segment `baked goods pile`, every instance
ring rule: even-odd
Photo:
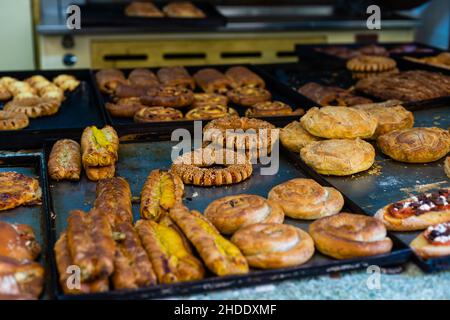
[[[0,77],[0,102],[4,102],[3,110],[0,110],[0,130],[19,130],[25,128],[29,125],[29,118],[37,118],[56,114],[59,110],[62,103],[65,99],[65,92],[69,92],[73,91],[80,85],[80,81],[70,75],[63,74],[54,78],[52,82],[40,75],[32,76],[22,81],[9,77]]]
[[[166,5],[162,8],[162,12],[153,2],[137,1],[132,1],[125,9],[125,15],[129,17],[150,18],[160,18],[164,17],[173,18],[205,18],[206,16],[204,12],[200,9],[190,2],[186,1],[173,2]]]

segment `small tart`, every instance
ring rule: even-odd
[[[19,130],[25,128],[29,125],[29,120],[27,115],[20,113],[15,112],[11,112],[0,110],[0,130]]]
[[[145,95],[141,97],[141,102],[146,105],[151,106],[159,106],[175,108],[181,108],[189,106],[193,102],[194,96],[192,91],[188,89],[181,87],[157,86],[149,89]]]
[[[135,113],[134,117],[134,121],[138,123],[146,123],[164,121],[170,121],[179,120],[183,118],[181,111],[173,108],[158,106],[153,107],[148,107],[142,108]]]
[[[386,57],[380,56],[376,56],[360,55],[351,59],[347,63],[347,67],[350,71],[365,72],[379,72],[391,70],[396,68],[396,63],[393,59]]]
[[[297,153],[304,147],[310,143],[316,141],[322,140],[322,138],[316,137],[312,135],[307,131],[303,127],[299,121],[295,121],[290,123],[286,126],[280,130],[280,139],[283,146],[292,151]]]
[[[271,100],[272,97],[270,92],[264,88],[252,87],[237,87],[227,93],[228,98],[234,103],[238,105],[245,106],[249,107],[261,102],[265,102]]]

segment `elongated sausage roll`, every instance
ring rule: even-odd
[[[53,147],[49,158],[48,167],[49,171],[49,175],[52,179],[57,181],[64,180],[70,180],[77,181],[80,179],[81,169],[81,155],[80,146],[77,142],[67,139],[56,141]]]
[[[81,142],[82,157],[83,165],[88,167],[107,166],[113,165],[118,159],[119,138],[115,130],[110,126],[106,126],[101,130],[94,126],[85,129],[82,135]]]
[[[215,69],[211,68],[200,69],[195,75],[194,73],[194,78],[196,82],[205,92],[210,93],[225,93],[231,89],[232,85],[230,80],[222,73]]]
[[[189,74],[187,70],[184,67],[177,66],[173,67],[165,67],[158,70],[157,75],[159,80],[162,85],[167,86],[181,87],[188,88],[194,90],[195,88],[195,82],[193,78]]]
[[[126,84],[127,81],[122,71],[115,69],[105,69],[97,72],[96,75],[96,80],[101,92],[107,93],[111,94],[114,93],[116,89],[119,84]]]

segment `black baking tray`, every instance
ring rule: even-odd
[[[107,118],[108,123],[118,129],[133,131],[139,129],[143,131],[170,132],[178,128],[188,128],[192,129],[194,126],[194,120],[165,121],[141,124],[135,123],[133,119],[114,117],[109,114],[105,107],[105,104],[112,101],[109,95],[101,93],[95,81],[95,74],[100,70],[94,70],[92,74],[97,96],[101,106]],[[266,88],[272,93],[272,99],[280,101],[289,105],[294,109],[301,108],[306,110],[316,105],[305,97],[299,94],[287,87],[269,74],[255,66],[245,64],[241,64],[261,76],[264,80],[266,84]],[[291,115],[287,116],[272,116],[256,117],[270,122],[276,125],[283,126],[299,118],[299,115]],[[204,66],[191,66],[186,68],[191,75],[203,68],[215,68],[223,73],[230,67],[235,65],[206,65]],[[247,108],[239,106],[229,103],[229,107],[234,108],[243,117]],[[133,69],[121,69],[127,77]],[[148,68],[156,73],[158,68]],[[198,87],[195,92],[203,92]],[[181,111],[185,113],[186,111],[182,109]]]
[[[154,17],[129,17],[125,15],[125,8],[132,1],[119,3],[89,3],[79,6],[81,10],[81,20],[83,26],[96,27],[115,27],[119,26],[125,28],[129,27],[134,28],[139,27],[152,28],[163,31],[183,29],[187,29],[210,28],[224,26],[227,22],[226,18],[218,11],[214,5],[206,1],[191,1],[193,4],[204,12],[206,16],[205,18],[184,18],[162,17],[158,18]],[[154,4],[161,10],[167,2],[155,1]]]
[[[91,73],[88,69],[82,70],[68,70],[34,71],[0,72],[0,77],[8,76],[23,80],[34,75],[41,75],[52,81],[53,78],[61,74],[69,74],[74,76],[81,81],[80,85],[75,91],[66,93],[66,99],[62,104],[58,113],[52,116],[34,119],[30,119],[30,125],[22,130],[12,131],[0,131],[0,150],[15,150],[27,148],[40,148],[45,140],[60,136],[62,131],[68,134],[80,132],[87,126],[92,125],[103,126],[106,124],[104,111],[99,107],[97,99],[93,89]],[[4,105],[0,103],[0,110]]]
[[[444,172],[444,159],[426,164],[413,164],[397,162],[382,154],[380,150],[376,147],[376,161],[374,167],[365,172],[345,177],[341,177],[320,175],[310,168],[299,158],[299,163],[305,171],[323,184],[327,184],[336,188],[347,197],[349,201],[369,215],[373,215],[381,208],[390,203],[407,198],[411,195],[423,192],[432,192],[443,187],[450,187],[450,181]],[[430,127],[434,126],[444,128],[450,127],[450,106],[443,108],[431,108],[414,112],[415,120],[415,127]],[[436,259],[423,259],[415,255],[415,261],[425,272],[431,272],[450,269],[450,256]],[[407,246],[421,232],[392,232],[396,237]]]
[[[221,277],[208,277],[204,280],[170,285],[160,285],[138,290],[114,291],[102,294],[95,294],[79,296],[67,296],[63,294],[57,282],[55,264],[53,259],[53,288],[58,299],[142,299],[170,297],[203,292],[264,284],[288,279],[306,277],[322,274],[355,270],[375,265],[388,267],[404,263],[409,259],[412,252],[395,237],[391,237],[394,242],[394,250],[390,253],[367,258],[344,260],[340,261],[326,257],[317,252],[311,260],[302,266],[268,271],[252,271],[248,275]],[[137,140],[121,144],[117,169],[118,175],[125,178],[129,181],[133,195],[138,196],[149,172],[156,168],[166,169],[170,168],[171,162],[170,153],[175,143],[170,141],[152,141],[154,137]],[[259,165],[255,165],[253,177],[237,185],[222,187],[205,188],[186,186],[184,202],[189,208],[203,211],[210,202],[226,195],[243,193],[258,194],[266,197],[270,189],[276,185],[296,177],[308,177],[297,165],[295,159],[288,157],[283,154],[280,158],[280,170],[276,176],[263,176],[259,174]],[[66,219],[70,210],[75,209],[89,210],[95,199],[95,183],[87,181],[84,175],[80,183],[68,182],[57,183],[51,182],[49,190],[50,206],[55,218],[52,222],[53,241],[66,226]],[[309,222],[294,220],[287,218],[286,223],[293,224],[303,229],[307,229]],[[351,212],[363,212],[351,202],[347,202],[345,210]],[[134,201],[132,208],[136,221],[139,217],[139,203]],[[52,144],[49,140],[44,149],[47,159]],[[53,247],[53,242],[48,244]]]
[[[44,290],[41,297],[43,299],[47,299],[52,297],[51,275],[50,268],[49,250],[51,250],[47,245],[50,234],[50,221],[47,216],[49,203],[46,191],[48,188],[46,168],[42,152],[21,154],[22,153],[14,153],[0,152],[0,172],[11,171],[19,172],[28,176],[38,178],[42,189],[42,205],[36,206],[22,206],[9,210],[0,212],[0,221],[16,224],[26,224],[31,226],[42,249],[38,262],[45,268],[45,277]]]

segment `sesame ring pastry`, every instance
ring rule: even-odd
[[[280,205],[287,216],[296,219],[312,220],[336,214],[340,212],[344,205],[344,199],[340,192],[333,188],[329,187],[323,187],[312,179],[296,178],[276,186],[268,193],[268,199]]]
[[[310,235],[304,231],[291,225],[267,223],[260,223],[247,226],[240,229],[232,236],[231,240],[242,252],[247,260],[249,266],[261,269],[272,269],[283,268],[301,265],[310,260],[314,253],[314,243]]]
[[[172,108],[166,107],[157,106],[153,107],[148,107],[142,108],[135,113],[134,118],[135,123],[147,123],[165,121],[171,121],[180,120],[183,118],[183,114],[179,110]]]
[[[64,91],[73,91],[80,85],[80,81],[75,78],[74,76],[65,74],[62,74],[53,79],[53,83],[57,85],[59,87]]]
[[[445,222],[429,227],[413,240],[410,244],[411,249],[418,255],[425,259],[435,258],[450,255],[450,222]]]
[[[15,99],[11,101],[5,105],[3,110],[6,111],[16,113],[20,113],[24,114],[30,118],[36,118],[44,116],[48,116],[58,113],[60,105],[58,101],[46,99],[36,98],[32,98],[30,99],[21,99],[19,100]]]
[[[265,83],[263,79],[257,74],[246,67],[239,66],[230,67],[225,73],[225,74],[231,81],[233,88],[242,87],[252,87],[265,88]]]
[[[114,93],[119,84],[126,84],[127,81],[123,72],[117,69],[104,69],[96,72],[96,78],[97,84],[101,92],[110,94]]]
[[[450,178],[450,156],[446,158],[444,164],[444,170],[447,176]]]
[[[441,223],[450,221],[450,189],[442,189],[433,193],[423,193],[388,205],[378,210],[375,216],[377,218],[385,224],[388,230],[399,231],[405,231],[422,230],[430,226]]]
[[[347,67],[350,71],[363,72],[379,72],[391,70],[396,68],[396,64],[395,60],[387,57],[379,56],[374,56],[360,55],[351,59],[347,63]]]
[[[227,106],[228,104],[228,100],[227,96],[219,94],[213,93],[194,93],[194,100],[191,106],[191,108],[195,108],[204,106],[205,105],[212,105]]]
[[[263,102],[269,101],[272,97],[270,92],[264,88],[252,87],[238,87],[230,91],[228,91],[227,95],[230,101],[238,105],[250,107],[258,103]]]
[[[136,97],[132,97],[130,98],[123,98],[114,103],[106,103],[105,106],[109,113],[114,117],[133,118],[137,111],[141,109],[147,107],[141,103],[140,98]]]
[[[216,69],[210,68],[204,68],[195,73],[193,77],[198,86],[206,93],[214,93],[223,94],[232,88],[231,81],[222,73]]]
[[[292,115],[294,112],[290,106],[282,102],[278,101],[267,101],[263,102],[260,102],[253,105],[248,109],[247,109],[245,114],[247,117],[264,116],[273,116]],[[301,115],[305,112],[301,113],[302,109],[297,109],[295,113]]]
[[[245,155],[226,149],[217,150],[215,149],[205,148],[186,153],[175,160],[171,168],[171,172],[177,174],[185,184],[201,186],[217,186],[228,185],[242,182],[250,177],[253,171],[253,167],[249,160]]]
[[[230,115],[238,115],[238,112],[232,108],[228,108],[227,106],[217,105],[202,105],[204,106],[194,108],[187,112],[185,118],[190,120],[203,119],[212,119],[221,118]]]
[[[80,179],[81,171],[81,149],[79,144],[75,141],[67,139],[63,139],[56,142],[52,148],[49,158],[48,165],[48,169],[49,175],[52,179],[57,181],[66,180],[77,181]]]
[[[252,224],[261,223],[266,223],[281,224],[284,220],[284,213],[282,208],[279,204],[267,200],[261,196],[244,194],[228,196],[216,200],[209,204],[204,213],[206,218],[223,234],[229,235],[234,233],[241,228]]]
[[[320,174],[342,176],[350,175],[367,170],[372,166],[375,160],[375,149],[371,144],[360,139],[351,140],[343,139],[333,139],[313,142],[301,149],[300,154],[301,159],[310,167]]]
[[[0,110],[0,131],[3,130],[19,130],[25,128],[29,125],[29,120],[27,115],[20,113]]]
[[[23,205],[33,205],[40,204],[41,200],[42,192],[38,179],[27,176],[17,172],[0,172],[0,211],[8,210]]]
[[[414,124],[414,117],[413,113],[407,110],[402,106],[400,101],[394,100],[390,100],[380,103],[366,104],[356,105],[352,107],[354,108],[365,111],[377,118],[378,122],[376,130],[374,134],[370,139],[375,139],[379,136],[392,131],[397,130],[412,128]]]
[[[426,163],[436,161],[442,158],[448,154],[450,150],[450,134],[448,131],[434,127],[429,128],[419,127],[393,131],[383,135],[377,139],[377,143],[383,153],[395,160],[398,161],[410,163]]]
[[[196,86],[195,81],[190,75],[188,71],[184,67],[178,66],[172,67],[164,67],[159,69],[157,73],[158,80],[163,86],[180,87],[189,89],[194,90]]]
[[[307,131],[305,130],[299,121],[295,121],[290,123],[286,126],[280,130],[280,140],[284,147],[288,149],[293,152],[298,152],[304,147],[310,143],[316,141],[323,140],[319,138],[312,135]]]
[[[146,105],[151,106],[159,106],[175,108],[181,108],[189,106],[193,101],[194,97],[192,91],[186,88],[178,87],[159,86],[157,87],[153,87],[148,90],[145,95],[141,97],[141,102]]]
[[[8,89],[4,85],[0,84],[0,101],[6,101],[11,99],[12,97],[12,96]]]
[[[384,225],[378,220],[372,217],[347,213],[341,213],[336,215],[320,219],[313,222],[309,227],[309,232],[314,241],[317,250],[326,255],[338,259],[348,259],[378,255],[390,252],[394,243],[387,236],[387,231]]]
[[[308,110],[306,114],[302,117],[300,121],[304,129],[314,136],[331,139],[344,139],[369,138],[373,136],[377,127],[377,119],[365,111],[353,108],[328,106],[320,108],[314,107]]]

